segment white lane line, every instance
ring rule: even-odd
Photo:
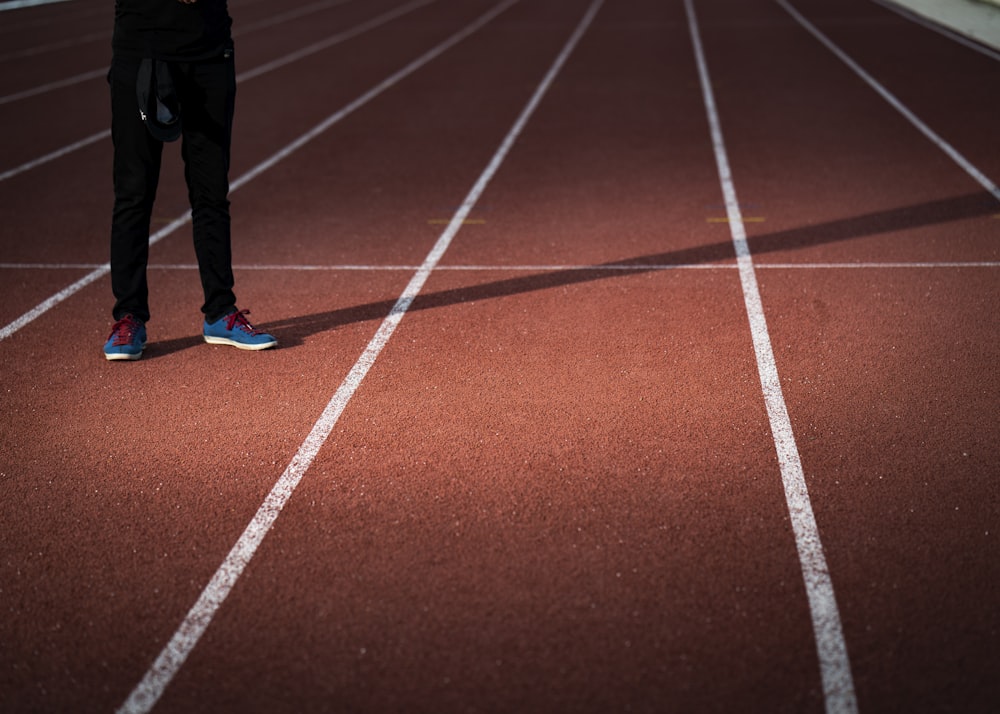
[[[58,89],[70,86],[94,79],[106,75],[108,71],[107,66],[99,69],[92,70],[69,77],[64,79],[51,82],[26,90],[0,97],[0,106]]]
[[[295,61],[353,38],[364,32],[378,27],[437,0],[416,0],[396,9],[388,11],[352,29],[343,32],[266,64],[237,75],[237,82],[244,82]],[[109,129],[97,133],[18,166],[0,173],[0,182],[30,170],[109,137],[111,133]],[[104,68],[82,74],[75,77],[14,95],[0,98],[0,106],[4,103],[75,83],[106,75],[108,70]]]
[[[493,271],[540,272],[574,271],[595,272],[605,271],[614,272],[636,272],[682,270],[739,270],[739,264],[723,263],[695,263],[683,264],[667,263],[659,264],[652,264],[550,265],[449,265],[437,267],[441,271]],[[824,269],[858,269],[951,268],[1000,268],[1000,260],[987,262],[920,262],[908,263],[904,262],[882,263],[875,262],[863,263],[777,263],[765,264],[755,263],[756,269],[803,269],[807,270]],[[339,266],[346,270],[382,269],[368,266]],[[280,270],[282,266],[244,266],[248,269],[273,269]],[[306,269],[327,269],[316,266],[302,266]],[[191,269],[196,269],[197,265],[192,265]]]
[[[0,264],[0,269],[4,269],[19,270],[23,269],[32,270],[59,270],[63,269],[74,270],[90,270],[101,267],[101,264],[91,263],[23,263],[5,262]]]
[[[638,272],[684,270],[739,270],[738,263],[650,263],[646,264],[610,264],[588,265],[584,264],[488,265],[438,265],[436,271],[470,272],[556,272],[560,271],[613,272]],[[897,269],[999,268],[1000,261],[953,261],[949,262],[917,262],[783,263],[754,263],[757,270],[773,269],[788,270]],[[237,271],[339,272],[412,272],[418,269],[418,265],[332,264],[236,264],[232,267]],[[21,270],[89,270],[101,268],[102,264],[88,263],[9,263],[0,263],[0,269]],[[198,270],[197,264],[163,264],[149,263],[148,270]]]
[[[236,38],[254,31],[270,28],[279,24],[343,4],[351,0],[327,0],[323,2],[318,2],[308,6],[276,15],[260,21],[236,28],[233,32],[233,37]],[[15,93],[0,97],[0,105],[14,102],[84,82],[107,74],[107,67],[102,67],[59,80],[54,81]],[[110,37],[110,33],[106,33],[102,36]],[[52,49],[59,49],[54,44]],[[428,0],[432,2],[437,0]]]
[[[27,12],[0,23],[0,37],[7,35],[17,35],[37,27],[52,27],[52,17],[44,17],[45,13],[27,13]],[[84,21],[96,15],[102,15],[107,16],[108,10],[103,6],[78,7],[75,3],[72,8],[59,8],[58,18],[60,23],[65,22],[75,23]]]
[[[507,0],[485,14],[465,28],[423,55],[364,94],[275,154],[243,175],[231,184],[231,189],[235,190],[306,144],[351,113],[451,48],[479,29],[519,0]]]
[[[946,154],[971,177],[996,198],[1000,202],[1000,188],[959,152],[928,126],[880,83],[827,37],[785,0],[775,0],[779,5],[822,44],[873,89],[927,138]]]
[[[935,269],[974,268],[995,268],[1000,267],[1000,261],[953,261],[951,262],[869,262],[847,263],[805,263],[801,264],[789,263],[755,263],[756,269],[886,269]]]
[[[240,24],[239,28],[233,31],[234,38],[259,29],[264,29],[291,20],[296,19],[347,3],[353,0],[323,0],[252,23]],[[108,30],[78,36],[73,38],[15,51],[0,55],[0,62],[34,56],[111,38],[112,32]],[[63,85],[46,85],[49,89],[33,92],[24,96],[31,96],[57,87],[84,81],[91,77],[80,74],[84,79],[69,82]],[[2,100],[13,101],[18,95],[10,95]],[[102,72],[107,70],[97,70]]]
[[[45,300],[7,325],[0,329],[0,341],[6,339],[48,311],[95,281],[110,273],[110,263],[105,263],[88,274]],[[190,212],[176,219],[150,237],[149,242],[151,246],[189,221],[191,216]]]
[[[832,584],[807,488],[800,458],[778,375],[752,258],[747,243],[745,231],[722,133],[692,0],[684,0],[686,8],[722,191],[724,195],[761,384],[778,458],[784,490],[807,594],[816,643],[827,714],[853,714],[857,712],[857,704],[846,644]]]
[[[0,173],[0,182],[8,179],[50,162],[75,151],[110,137],[110,130],[103,130],[85,138],[16,167]]]
[[[490,161],[423,262],[410,281],[328,404],[301,446],[172,638],[118,712],[122,714],[138,714],[148,712],[155,704],[197,643],[299,484],[358,388],[463,224],[464,220],[486,188],[572,51],[589,26],[603,0],[594,0],[584,16]]]
[[[0,62],[5,61],[35,56],[45,53],[111,38],[113,32],[109,31],[102,31],[75,37],[71,39],[41,45],[37,45],[26,49],[19,50],[0,55]]]
[[[230,194],[317,137],[341,120],[431,61],[482,27],[519,0],[506,0],[380,83],[262,162],[231,182]],[[105,263],[87,276],[44,301],[0,330],[0,341],[9,337],[41,315],[94,281],[110,272],[110,263]],[[168,236],[190,220],[192,212],[188,211],[151,236],[149,242],[151,246]]]
[[[51,28],[53,21],[51,17],[40,17],[36,14],[24,13],[24,14],[3,22],[0,26],[0,36],[22,33],[30,29],[42,26]],[[106,15],[108,11],[103,6],[79,8],[74,6],[74,8],[60,8],[58,14],[59,22],[79,22],[98,14]]]
[[[881,0],[872,0],[877,4],[914,23],[948,38],[995,60],[1000,61],[1000,53],[987,45],[981,44],[950,28],[903,6],[896,3],[899,1]]]
[[[233,29],[233,38],[261,29],[265,29],[287,21],[299,18],[348,3],[353,0],[323,0],[278,14],[253,23],[241,23],[238,28]]]
[[[0,12],[43,5],[69,1],[67,0],[7,0],[4,2],[0,2]]]
[[[278,24],[303,17],[351,2],[351,0],[322,0],[254,22],[240,24],[238,28],[233,30],[233,38],[255,31],[268,28]],[[112,38],[110,29],[68,39],[18,50],[0,55],[0,62],[28,57],[35,57],[39,55]],[[61,86],[65,86],[89,79],[90,72],[85,75],[77,75],[85,79],[74,79],[64,80],[65,84],[53,83],[44,85],[48,89],[31,90],[23,96],[32,96]],[[0,104],[15,100],[19,95],[10,95],[0,99]],[[102,69],[95,72],[107,71]]]
[[[437,1],[438,0],[416,0],[407,4],[378,16],[353,28],[316,43],[307,46],[273,61],[259,66],[240,75],[239,79],[244,81],[269,72],[353,38],[363,33],[378,27],[411,12]]]

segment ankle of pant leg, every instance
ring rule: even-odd
[[[224,317],[236,311],[236,307],[232,306],[219,312],[205,313],[205,321],[210,324],[214,324]]]
[[[148,323],[150,318],[148,311],[146,311],[124,308],[126,309],[117,309],[113,311],[112,316],[113,320],[117,321],[121,319],[126,315],[130,315],[139,320],[144,324]]]

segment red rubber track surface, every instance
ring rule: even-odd
[[[813,624],[762,391],[684,3],[605,0],[246,568],[154,708],[155,712],[603,712],[823,712],[825,704]],[[585,1],[521,0],[468,38],[390,87],[231,194],[239,302],[281,347],[256,354],[201,343],[200,293],[187,224],[152,247],[150,345],[139,363],[107,363],[99,352],[110,325],[110,281],[103,276],[0,340],[0,707],[3,712],[111,712],[121,706],[181,624],[476,181],[584,15]],[[1000,709],[1000,488],[1000,340],[1000,203],[773,1],[695,0],[698,22],[780,377],[840,615],[859,712],[992,712]],[[794,0],[795,8],[996,184],[1000,177],[1000,63],[864,0]],[[239,83],[232,179],[247,172],[494,6],[484,0],[437,0],[276,70]],[[106,261],[111,202],[109,138],[0,181],[0,323],[7,325]],[[0,14],[0,98],[108,65],[112,8],[102,0],[79,0]],[[0,173],[108,128],[108,92],[101,77],[0,104]],[[239,71],[248,71],[402,6],[398,0],[332,3],[232,1]],[[178,146],[168,146],[153,227],[156,231],[188,210]]]

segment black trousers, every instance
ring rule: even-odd
[[[228,176],[236,84],[232,51],[213,60],[174,64],[174,82],[181,105],[182,127],[182,154],[192,216],[194,246],[204,295],[203,314],[212,323],[236,307],[232,267]],[[147,269],[152,211],[159,180],[163,144],[150,135],[140,117],[136,95],[136,77],[140,61],[114,57],[109,74],[112,111],[114,205],[112,218],[110,259],[115,321],[128,313],[147,322],[149,318]]]

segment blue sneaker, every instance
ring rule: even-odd
[[[147,342],[146,331],[143,321],[136,318],[130,314],[126,314],[114,323],[111,333],[104,346],[104,353],[107,360],[139,360]]]
[[[222,344],[229,345],[246,350],[262,350],[277,346],[277,341],[272,335],[259,331],[250,324],[246,317],[248,310],[240,310],[232,312],[213,323],[204,322],[203,335],[205,342],[212,344]]]

